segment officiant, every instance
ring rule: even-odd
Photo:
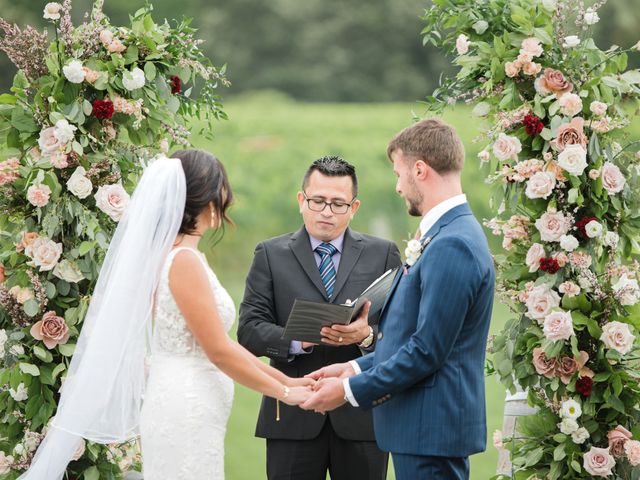
[[[377,315],[342,326],[322,329],[322,343],[314,344],[281,338],[295,298],[340,304],[358,297],[362,291],[384,272],[401,264],[399,253],[395,243],[349,229],[349,224],[360,206],[355,168],[340,157],[328,156],[314,161],[305,173],[301,191],[296,195],[304,225],[297,231],[266,240],[257,245],[240,309],[238,341],[255,355],[269,357],[272,365],[291,377],[301,377],[326,365],[352,360],[374,349],[377,336]],[[387,454],[378,449],[374,437],[371,414],[348,405],[324,415],[287,406],[270,398],[263,397],[256,429],[256,437],[266,438],[268,480],[324,480],[328,471],[333,480],[386,480]]]

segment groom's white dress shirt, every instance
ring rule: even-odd
[[[421,237],[425,235],[436,223],[442,216],[450,210],[467,202],[467,198],[465,194],[459,194],[444,201],[438,204],[426,213],[423,217],[420,223],[420,227]],[[351,405],[357,407],[359,406],[353,394],[349,384],[349,378],[344,378],[343,382],[345,397]],[[352,359],[349,363],[357,374],[361,373],[361,369],[356,361]]]

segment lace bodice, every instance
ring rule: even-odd
[[[155,298],[154,319],[154,330],[152,348],[152,355],[163,354],[193,356],[207,358],[189,329],[169,288],[169,271],[175,255],[182,250],[188,250],[198,256],[206,270],[216,302],[220,319],[224,327],[225,331],[229,331],[235,319],[235,308],[232,298],[220,283],[217,277],[208,265],[203,254],[196,250],[185,247],[178,247],[170,252],[164,264]]]

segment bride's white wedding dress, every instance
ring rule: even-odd
[[[141,437],[144,480],[220,480],[224,478],[224,438],[233,398],[233,381],[210,361],[191,333],[170,291],[168,279],[170,267],[177,251],[188,250],[199,257],[206,269],[224,329],[228,332],[235,319],[235,306],[228,292],[224,289],[200,252],[186,247],[180,247],[171,251],[165,261],[155,299],[154,330],[149,373],[141,416]]]

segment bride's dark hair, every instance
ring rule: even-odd
[[[172,154],[170,158],[178,158],[181,162],[186,181],[186,197],[184,213],[179,233],[188,234],[194,233],[196,226],[197,216],[212,202],[215,216],[220,220],[219,227],[224,230],[224,225],[233,223],[226,213],[234,199],[224,166],[216,157],[209,153],[201,150],[179,150]]]

